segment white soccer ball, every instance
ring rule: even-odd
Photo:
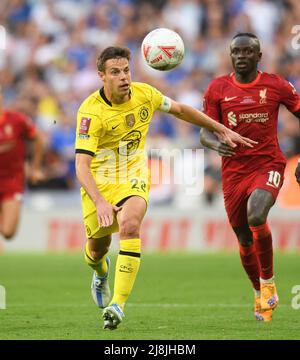
[[[147,34],[142,43],[141,48],[142,56],[146,63],[151,67],[157,70],[164,71],[172,69],[179,65],[182,61],[184,56],[184,45],[183,41],[179,35],[175,32],[169,29],[163,28],[159,28],[154,30]]]

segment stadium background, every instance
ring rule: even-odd
[[[90,297],[89,288],[91,272],[83,260],[82,249],[85,242],[82,225],[78,182],[74,175],[74,139],[77,108],[86,95],[100,86],[96,74],[95,59],[102,49],[112,44],[121,44],[132,49],[132,75],[135,80],[149,82],[171,97],[202,109],[202,94],[211,78],[231,71],[228,49],[231,38],[239,31],[253,31],[261,39],[263,52],[262,70],[283,74],[300,92],[300,70],[299,49],[292,48],[292,27],[300,23],[300,2],[296,0],[159,0],[145,1],[123,0],[2,0],[0,4],[0,24],[7,30],[6,49],[0,51],[0,79],[6,104],[31,116],[43,134],[46,150],[43,166],[47,180],[37,188],[27,187],[21,222],[17,237],[11,242],[0,241],[0,284],[6,288],[6,311],[0,311],[1,324],[0,339],[251,339],[299,339],[299,319],[292,304],[291,292],[299,281],[300,224],[299,219],[300,193],[293,174],[300,151],[299,123],[286,109],[281,109],[278,128],[280,146],[289,160],[284,188],[277,204],[271,211],[270,219],[276,247],[286,251],[276,251],[275,264],[281,303],[271,327],[256,323],[252,317],[252,295],[250,286],[240,265],[235,238],[227,223],[220,186],[220,158],[215,153],[205,150],[205,162],[194,163],[193,155],[177,167],[177,171],[186,174],[192,166],[194,170],[186,184],[160,185],[152,187],[150,207],[143,228],[143,261],[136,285],[127,305],[126,320],[117,332],[101,333],[98,313]],[[140,44],[146,33],[157,27],[169,27],[179,32],[186,45],[185,59],[179,68],[165,73],[153,71],[141,63]],[[198,129],[157,112],[151,125],[148,137],[148,149],[200,149]],[[186,196],[197,173],[200,177],[203,164],[205,169],[204,191],[200,196]],[[165,159],[153,155],[152,161],[160,167]],[[112,248],[118,249],[116,238]]]
[[[9,244],[1,242],[1,248],[21,250],[72,250],[81,248],[84,241],[81,219],[79,188],[74,172],[74,142],[77,107],[85,97],[101,85],[96,74],[95,59],[104,47],[118,43],[132,49],[132,73],[133,79],[150,83],[174,99],[190,104],[198,109],[202,109],[202,95],[210,80],[214,77],[231,71],[228,47],[232,36],[239,31],[255,32],[262,41],[263,57],[260,68],[265,71],[278,73],[284,76],[300,90],[300,69],[299,50],[292,48],[292,27],[300,22],[300,3],[296,0],[275,1],[259,0],[183,0],[136,1],[132,0],[59,0],[55,1],[16,0],[0,2],[0,21],[7,31],[6,49],[1,51],[0,64],[0,81],[3,91],[5,105],[19,110],[31,116],[42,132],[46,147],[43,166],[47,181],[34,188],[28,185],[22,219],[17,238]],[[204,163],[205,175],[204,187],[202,195],[187,195],[187,188],[195,183],[195,176],[201,173],[203,164],[197,164],[192,156],[186,157],[184,164],[177,163],[176,171],[186,174],[188,169],[194,168],[195,172],[189,171],[191,178],[185,177],[186,184],[156,185],[152,187],[149,212],[145,222],[143,239],[145,250],[182,250],[235,248],[235,240],[226,220],[220,186],[220,158],[216,153],[206,150]],[[283,248],[300,248],[299,223],[300,194],[293,176],[294,166],[300,152],[300,140],[298,120],[281,108],[278,127],[280,146],[289,160],[285,186],[278,203],[272,211],[271,220],[273,224],[275,244]],[[159,72],[146,67],[141,60],[140,45],[144,36],[155,27],[169,27],[179,32],[185,42],[186,54],[182,65],[171,72]],[[148,149],[199,149],[199,129],[162,113],[157,112],[152,122],[148,138]],[[165,158],[155,155],[152,160],[159,167]]]

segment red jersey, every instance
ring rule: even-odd
[[[0,116],[0,179],[6,178],[10,178],[16,174],[21,172],[23,175],[24,169],[24,163],[26,147],[25,141],[34,137],[36,133],[36,129],[32,122],[24,115],[14,111],[4,110]]]
[[[246,176],[261,168],[265,168],[272,164],[273,166],[284,167],[286,162],[285,158],[279,147],[277,136],[277,128],[279,105],[284,104],[289,111],[293,113],[300,109],[300,98],[292,84],[281,77],[273,74],[258,72],[256,79],[250,83],[244,84],[237,82],[233,73],[228,75],[217,78],[211,82],[204,96],[204,110],[207,115],[243,136],[247,137],[258,142],[252,149],[239,144],[235,149],[236,155],[231,157],[222,157],[223,187],[239,181]]]

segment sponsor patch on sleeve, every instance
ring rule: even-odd
[[[88,134],[89,129],[91,121],[91,118],[83,117],[81,119],[79,130],[79,134],[84,135]]]

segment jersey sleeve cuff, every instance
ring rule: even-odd
[[[292,108],[291,111],[293,113],[299,110],[300,108],[300,98],[299,100],[295,107]]]
[[[95,153],[91,151],[83,149],[77,149],[76,148],[75,153],[87,154],[88,155],[94,156]]]

